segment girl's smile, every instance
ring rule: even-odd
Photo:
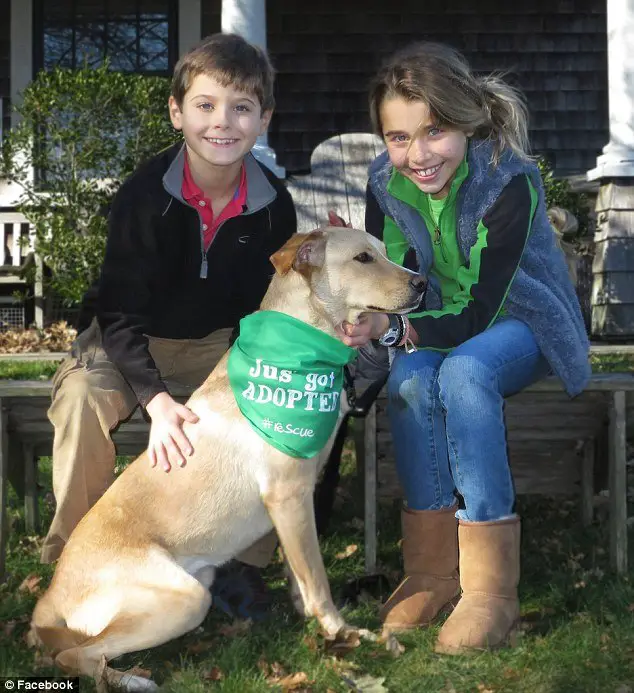
[[[465,155],[468,137],[472,134],[456,130],[447,129],[435,123],[427,105],[422,101],[408,101],[401,97],[397,96],[385,100],[380,107],[381,122],[383,135],[391,162],[401,174],[411,180],[424,192],[439,200],[448,194],[452,180]]]

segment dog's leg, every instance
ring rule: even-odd
[[[306,615],[315,616],[327,634],[333,636],[346,627],[345,622],[333,603],[329,585],[319,547],[315,524],[312,487],[307,490],[300,485],[290,484],[286,482],[274,490],[268,492],[263,499],[280,539],[286,558],[293,574],[303,602]]]
[[[178,588],[146,588],[130,590],[128,608],[124,605],[121,611],[102,632],[77,646],[59,653],[55,661],[58,666],[71,675],[101,676],[109,684],[130,692],[156,690],[156,683],[138,676],[132,676],[103,666],[104,659],[108,661],[124,654],[160,645],[196,628],[204,619],[211,604],[211,595],[203,585],[183,571],[184,578]]]

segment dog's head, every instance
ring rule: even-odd
[[[325,308],[327,313],[335,319],[355,317],[364,312],[406,313],[419,306],[427,284],[423,277],[392,262],[386,257],[384,245],[369,234],[355,229],[327,227],[305,234],[296,234],[270,258],[278,275],[284,276],[291,272],[301,275],[306,281],[312,294]]]

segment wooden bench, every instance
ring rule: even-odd
[[[52,455],[53,429],[46,415],[51,399],[52,385],[50,381],[26,381],[0,380],[0,583],[5,573],[6,544],[8,531],[7,522],[7,502],[10,465],[15,469],[23,468],[24,480],[24,491],[25,523],[28,531],[35,532],[39,530],[37,479],[38,457]],[[118,455],[135,456],[143,452],[147,446],[149,431],[149,424],[138,407],[130,418],[119,425],[112,435]],[[180,401],[185,401],[194,388],[170,383],[170,393]]]
[[[595,464],[606,465],[608,469],[610,557],[613,568],[619,573],[626,573],[628,556],[626,448],[627,424],[634,426],[634,373],[594,374],[585,392],[572,400],[568,397],[555,377],[546,378],[507,400],[505,409],[511,465],[517,480],[518,464],[522,456],[526,456],[525,465],[536,463],[538,454],[546,458],[542,468],[546,470],[548,462],[554,463],[558,453],[578,450],[581,503],[581,521],[586,525],[592,523],[593,515]],[[367,572],[375,572],[377,543],[377,493],[380,483],[377,473],[379,459],[393,460],[390,437],[385,414],[385,395],[383,391],[364,419],[360,419],[358,455],[363,458],[365,507],[365,566]],[[543,486],[545,494],[554,491],[547,478]]]
[[[598,374],[593,376],[586,391],[570,401],[555,378],[546,378],[507,400],[505,408],[511,463],[517,475],[516,464],[520,455],[527,455],[527,465],[547,449],[552,460],[558,451],[575,447],[581,451],[579,458],[581,505],[581,522],[588,524],[593,521],[594,476],[595,464],[607,465],[609,473],[610,549],[612,565],[620,573],[627,572],[627,511],[626,434],[628,421],[634,424],[634,374]],[[0,579],[4,576],[7,530],[6,515],[8,484],[9,454],[18,455],[24,469],[25,521],[28,531],[35,532],[38,528],[37,458],[52,453],[53,430],[46,416],[52,388],[50,381],[7,381],[0,381]],[[368,573],[376,571],[378,463],[380,457],[392,460],[391,443],[385,415],[385,394],[382,393],[356,427],[358,464],[364,479],[365,566]],[[130,419],[120,425],[112,435],[119,455],[138,455],[146,448],[149,426],[138,408]],[[170,392],[183,401],[190,395],[192,389],[173,385]],[[550,480],[546,477],[543,490],[548,493]]]

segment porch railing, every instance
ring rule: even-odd
[[[35,236],[33,227],[23,214],[13,211],[0,212],[0,284],[19,287],[27,284],[21,272],[31,255],[35,264],[35,280],[33,290],[35,305],[34,323],[38,327],[42,327],[44,320],[43,279],[43,268],[41,260],[35,253],[34,242]],[[0,305],[12,303],[12,298],[5,296]]]

